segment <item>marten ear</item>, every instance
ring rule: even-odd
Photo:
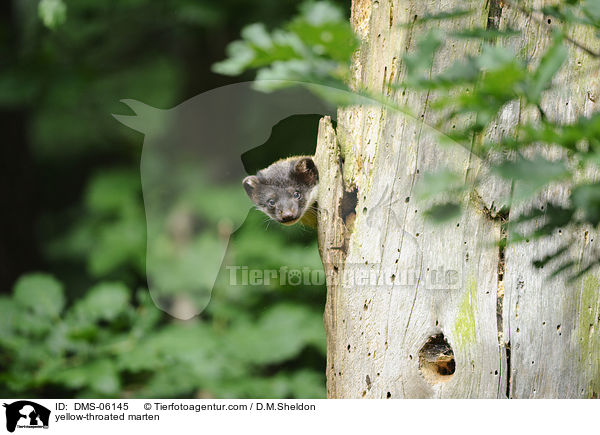
[[[254,176],[249,176],[243,179],[243,186],[248,196],[252,199],[253,199],[253,193],[257,187],[259,183],[258,177]]]
[[[313,160],[309,157],[305,157],[297,161],[294,167],[294,171],[296,175],[296,177],[306,184],[312,186],[317,184],[318,180],[318,171],[316,166]]]

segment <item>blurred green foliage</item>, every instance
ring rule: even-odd
[[[40,0],[38,8],[38,13],[40,18],[47,27],[52,29],[56,27],[64,22],[66,18],[66,7],[65,3],[61,0]]]
[[[500,245],[553,236],[560,228],[589,229],[600,224],[600,184],[589,174],[597,174],[600,164],[600,116],[598,112],[571,120],[558,119],[554,114],[547,114],[543,107],[553,107],[547,96],[569,55],[586,56],[587,71],[578,71],[576,80],[597,70],[600,54],[597,50],[600,33],[600,0],[564,0],[540,9],[533,9],[521,0],[505,0],[502,4],[540,25],[551,43],[538,47],[544,53],[534,62],[532,52],[517,53],[513,48],[525,29],[498,28],[490,22],[487,28],[477,27],[465,28],[463,17],[482,12],[463,8],[433,11],[398,26],[402,28],[414,27],[418,37],[414,48],[403,56],[401,79],[379,94],[355,87],[354,91],[389,109],[411,114],[411,108],[398,105],[388,93],[393,91],[405,93],[407,89],[427,95],[428,109],[436,114],[439,144],[459,146],[469,150],[482,160],[490,170],[465,185],[460,174],[445,169],[435,174],[426,174],[418,187],[418,195],[426,207],[425,215],[433,222],[442,223],[456,220],[469,200],[478,197],[477,188],[492,175],[501,178],[509,187],[509,196],[494,199],[499,208],[489,212],[502,220],[509,237],[498,241]],[[258,69],[256,80],[265,77],[336,84],[338,68],[344,68],[350,60],[352,50],[346,52],[346,37],[336,33],[337,41],[331,45],[343,48],[328,69],[321,69],[322,75],[316,74],[310,56],[291,56],[291,48],[283,53],[275,42],[260,45],[259,41],[276,41],[277,32],[271,37],[253,27],[246,27],[241,40],[230,44],[229,59],[216,65],[217,70],[233,74],[250,69]],[[568,272],[575,279],[600,264],[600,256],[595,254],[576,261],[569,257],[568,241],[551,256],[533,261],[539,268],[553,261],[554,274]],[[452,65],[434,74],[432,68],[442,48],[466,39],[480,43],[474,54],[453,59]],[[489,139],[503,110],[511,104],[519,104],[523,116],[515,130],[499,139]],[[558,182],[568,185],[570,193],[567,204],[557,205],[554,198],[543,197],[544,189]],[[579,40],[570,36],[575,25],[585,26],[590,39]],[[539,152],[545,147],[555,149],[553,158]],[[448,26],[439,27],[439,21],[449,20]],[[350,98],[348,104],[361,104]],[[297,63],[303,67],[291,69]],[[562,86],[569,90],[570,82]]]
[[[231,285],[228,269],[221,271],[207,309],[196,319],[178,322],[161,313],[149,296],[145,279],[146,224],[139,176],[140,136],[117,123],[109,114],[123,111],[119,99],[132,98],[165,109],[197,93],[232,81],[209,71],[212,64],[216,72],[250,78],[248,70],[256,70],[263,86],[269,79],[302,80],[347,89],[348,65],[357,44],[347,20],[348,3],[306,2],[299,7],[294,1],[124,0],[119,2],[46,0],[15,0],[3,3],[1,45],[0,102],[7,145],[0,150],[6,181],[0,187],[11,208],[2,217],[1,239],[0,352],[0,395],[12,397],[324,397],[325,346],[322,319],[325,286],[259,285]],[[566,124],[553,121],[542,110],[544,95],[566,59],[566,26],[572,22],[599,28],[597,0],[560,2],[543,12],[564,21],[538,65],[531,65],[511,52],[502,42],[520,33],[518,29],[458,29],[445,34],[439,31],[424,32],[415,52],[406,56],[407,76],[395,88],[442,92],[432,106],[459,119],[471,119],[460,131],[437,127],[456,143],[476,144],[474,152],[489,163],[496,175],[521,186],[506,204],[528,201],[549,184],[558,181],[572,183],[569,205],[551,204],[510,217],[515,226],[535,219],[542,222],[532,233],[510,232],[511,241],[547,236],[563,225],[598,225],[600,218],[600,186],[580,174],[599,165],[600,118],[598,114]],[[234,234],[227,256],[229,263],[267,269],[292,268],[317,270],[321,267],[312,231],[267,224],[262,213],[251,211],[243,227]],[[275,129],[268,144],[243,156],[249,173],[283,156],[312,152],[317,125],[316,118],[292,119]],[[428,214],[435,220],[450,220],[460,213],[463,196],[475,186],[463,186],[454,174],[448,171],[427,176],[418,193],[422,199],[433,203]],[[483,136],[502,108],[516,99],[540,112],[540,120],[520,125],[516,136],[487,144]],[[443,45],[456,38],[479,38],[482,50],[434,76],[429,73],[434,58]],[[201,197],[191,188],[188,199],[209,214],[212,207],[240,207],[230,186],[220,186]],[[567,153],[563,160],[554,160],[522,153],[540,144],[558,145]],[[469,11],[457,10],[420,17],[414,26],[467,15]],[[199,270],[180,265],[172,270],[173,282],[192,279]],[[541,267],[567,253],[563,247],[535,264]],[[583,267],[563,258],[556,270]],[[229,44],[229,58],[219,64],[226,46],[241,32],[242,39]],[[185,242],[188,250],[202,242],[201,235]],[[372,96],[385,103],[386,96]]]
[[[256,290],[248,297],[241,290],[233,295],[218,295],[203,319],[183,322],[168,321],[156,307],[145,289],[140,289],[133,294],[122,282],[102,281],[90,288],[83,296],[67,306],[62,284],[50,275],[38,273],[25,275],[16,283],[12,297],[0,297],[0,361],[4,367],[0,379],[4,395],[16,397],[52,394],[61,396],[96,397],[323,397],[323,375],[309,365],[293,363],[302,355],[304,359],[320,359],[325,350],[321,314],[306,303],[292,304],[292,298],[281,297],[261,311],[265,295]]]
[[[327,1],[303,2],[297,16],[282,27],[269,33],[262,23],[251,24],[244,27],[241,33],[242,39],[230,43],[227,48],[228,58],[213,65],[213,71],[227,75],[238,75],[249,69],[257,69],[256,84],[259,89],[272,90],[284,85],[276,83],[270,83],[269,80],[279,80],[302,81],[346,89],[349,76],[350,57],[358,46],[358,41],[352,30],[349,22],[341,8]]]
[[[588,57],[586,65],[597,65],[600,55],[589,48],[599,45],[590,41],[577,41],[568,36],[573,24],[588,26],[600,37],[600,26],[594,15],[600,2],[596,0],[562,2],[542,11],[558,19],[551,28],[545,29],[550,40],[536,63],[530,59],[531,52],[519,57],[512,46],[521,29],[480,29],[476,31],[432,30],[422,36],[414,53],[405,56],[408,76],[393,88],[432,92],[431,106],[440,113],[446,113],[435,127],[443,134],[439,142],[458,144],[474,153],[488,166],[489,172],[478,177],[465,186],[456,183],[458,174],[447,171],[426,175],[419,186],[419,197],[429,201],[430,208],[426,213],[435,223],[454,220],[460,213],[465,201],[492,174],[511,186],[507,197],[495,198],[502,208],[489,211],[503,220],[508,237],[499,241],[500,245],[551,237],[563,228],[586,229],[599,226],[600,216],[598,197],[599,187],[590,174],[598,173],[600,160],[600,112],[580,116],[572,120],[559,119],[552,111],[553,103],[547,96],[549,90],[557,91],[553,83],[568,59],[569,53]],[[568,251],[569,239],[552,254],[533,261],[533,265],[540,268],[550,264],[551,277],[566,272],[570,279],[578,278],[600,264],[600,258],[595,254],[575,260]],[[459,38],[476,39],[482,41],[478,54],[458,59],[441,73],[430,73],[432,61],[447,41]],[[503,109],[514,103],[518,103],[524,119],[516,126],[516,131],[497,139],[487,134],[494,129]],[[543,190],[560,182],[569,187],[568,203],[558,203],[557,199],[543,195]],[[522,14],[538,17],[541,11],[530,9],[518,0],[508,2]],[[563,83],[564,89],[571,89],[579,83]],[[553,149],[553,157],[543,150]]]
[[[148,293],[146,279],[146,225],[139,170],[142,137],[117,123],[109,114],[124,112],[120,100],[129,97],[165,109],[201,92],[232,81],[209,71],[244,24],[261,21],[263,30],[288,21],[298,8],[296,1],[199,0],[124,0],[119,2],[46,0],[5,1],[4,5],[0,83],[0,103],[7,145],[1,149],[0,161],[5,162],[1,194],[12,207],[0,217],[3,228],[13,228],[0,234],[0,396],[12,397],[325,397],[325,339],[322,321],[325,286],[296,286],[288,284],[232,285],[228,269],[221,270],[207,309],[197,318],[187,321],[174,320],[158,309]],[[313,232],[304,228],[288,228],[266,223],[263,214],[252,210],[243,226],[234,234],[227,255],[229,264],[248,265],[258,269],[301,268],[322,269]],[[318,117],[294,117],[279,124],[267,144],[246,154],[243,161],[250,172],[289,154],[311,153],[314,148]],[[323,8],[325,20],[306,5],[287,28],[291,32],[303,32],[304,40],[336,32],[349,6],[328,6]],[[212,186],[210,193],[191,188],[186,201],[209,216],[215,208],[239,208],[240,185]],[[200,269],[178,265],[173,261],[172,281],[193,279]],[[336,51],[326,44],[327,55],[315,53],[321,65]],[[202,241],[202,234],[184,242],[189,250]]]

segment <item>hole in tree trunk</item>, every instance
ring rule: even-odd
[[[356,209],[358,201],[358,191],[355,187],[352,191],[344,191],[343,196],[340,202],[339,207],[339,214],[343,220],[347,227],[350,227],[354,220],[356,213]],[[366,212],[366,207],[364,211]]]
[[[444,337],[443,332],[430,337],[419,351],[419,368],[424,377],[429,383],[433,384],[442,382],[446,382],[451,379],[455,371],[455,362],[453,350],[448,342]]]

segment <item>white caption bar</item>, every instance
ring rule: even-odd
[[[300,434],[317,434],[330,432],[399,434],[405,433],[482,434],[549,433],[589,433],[587,429],[597,430],[594,421],[600,410],[600,402],[591,400],[566,401],[536,400],[523,401],[493,400],[277,400],[220,400],[214,399],[180,400],[176,399],[92,400],[2,399],[4,405],[0,433],[31,434],[107,434],[135,433],[164,435],[168,431],[173,434],[189,433]]]

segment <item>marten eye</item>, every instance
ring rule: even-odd
[[[273,199],[269,199],[267,202],[267,203],[270,207],[274,207],[275,205],[275,201]]]
[[[297,191],[296,190],[293,194],[293,196],[295,199],[299,199],[301,198],[301,194]]]

